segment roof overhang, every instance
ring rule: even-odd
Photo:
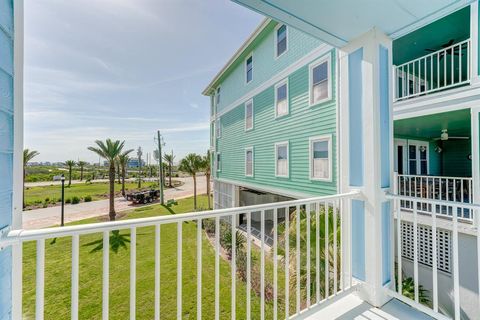
[[[255,11],[310,34],[323,41],[339,48],[375,27],[381,30],[387,35],[394,39],[444,16],[477,0],[354,0],[294,0],[231,0]]]

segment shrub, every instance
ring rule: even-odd
[[[43,204],[43,208],[47,208],[48,206],[48,202],[44,202]]]
[[[66,198],[65,201],[65,203],[69,204],[70,202],[71,204],[72,200],[71,198]]]
[[[88,195],[84,197],[84,202],[91,202],[92,201],[92,197],[89,195]]]
[[[48,197],[46,197],[45,200],[45,202],[50,202],[50,198]]]
[[[220,240],[220,244],[226,251],[230,258],[231,257],[232,251],[232,235],[231,228],[226,227],[228,228],[222,233],[221,232]],[[236,231],[236,252],[238,253],[243,247],[243,246],[246,242],[246,240],[242,233],[238,231]]]
[[[207,219],[203,220],[203,227],[207,234],[211,235],[215,234],[215,220],[213,219]]]
[[[76,196],[73,196],[72,199],[72,204],[78,204],[80,202],[80,198]]]

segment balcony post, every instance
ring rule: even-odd
[[[472,188],[473,194],[472,201],[476,204],[480,203],[480,150],[480,107],[471,108],[471,148],[472,152],[471,156],[472,170]],[[478,218],[477,216],[477,212],[474,212],[474,222],[476,223]]]
[[[470,44],[471,48],[470,53],[471,57],[470,69],[471,75],[470,73],[471,83],[476,85],[480,80],[479,76],[478,59],[478,44],[479,46],[478,37],[479,28],[478,21],[478,1],[475,1],[470,4]]]
[[[339,56],[341,93],[340,100],[340,132],[341,164],[342,168],[341,183],[342,192],[361,190],[364,196],[363,200],[352,200],[351,206],[352,210],[352,249],[352,273],[354,277],[364,282],[359,294],[373,306],[381,306],[389,300],[384,288],[393,285],[393,218],[391,202],[385,199],[385,191],[391,191],[393,175],[393,135],[391,75],[392,66],[391,39],[379,30],[374,28],[342,48]]]

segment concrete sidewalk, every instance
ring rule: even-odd
[[[61,208],[60,206],[44,208],[34,210],[24,211],[22,215],[23,229],[35,229],[55,226],[60,224]],[[76,221],[99,216],[107,215],[109,210],[109,199],[82,203],[74,205],[65,205],[65,223]],[[175,178],[184,182],[184,184],[178,188],[168,189],[165,192],[165,200],[172,199],[179,199],[193,196],[193,179],[190,177],[186,178]],[[144,206],[145,205],[134,205],[123,198],[124,197],[115,198],[115,211],[119,212]],[[204,179],[197,179],[197,195],[206,194],[206,183]]]

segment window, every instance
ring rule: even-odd
[[[331,136],[324,136],[320,137],[315,137],[310,139],[310,179],[315,180],[331,181],[332,177],[331,142]]]
[[[285,25],[278,25],[275,35],[275,40],[276,48],[275,46],[276,53],[276,57],[280,56],[287,51],[288,47],[287,40],[288,35],[287,32],[287,26]]]
[[[327,100],[331,98],[331,91],[329,78],[330,74],[330,58],[328,58],[310,66],[310,105],[314,105]]]
[[[211,96],[210,103],[211,116],[214,116],[215,114],[214,96]]]
[[[246,60],[245,64],[246,76],[246,83],[249,83],[253,78],[253,57],[251,54]]]
[[[275,144],[275,157],[276,161],[275,174],[278,177],[288,177],[289,173],[289,161],[288,142],[281,142],[283,143],[279,143]]]
[[[216,138],[220,138],[221,136],[221,124],[220,119],[218,119],[215,124],[216,134]]]
[[[250,100],[245,103],[245,130],[247,131],[253,129],[253,102],[254,101]]]
[[[253,176],[254,169],[254,165],[253,148],[251,147],[245,149],[245,175],[251,177]]]
[[[286,79],[285,81],[275,86],[275,111],[276,117],[280,117],[289,113],[288,92],[288,83]]]
[[[217,107],[220,102],[220,95],[221,89],[219,86],[216,91],[216,103]]]
[[[408,144],[408,164],[409,174],[414,175],[428,175],[428,142],[418,141],[412,141]]]
[[[219,172],[220,172],[222,167],[221,164],[222,166],[221,161],[221,154],[219,153],[217,153],[216,158],[216,171]]]

